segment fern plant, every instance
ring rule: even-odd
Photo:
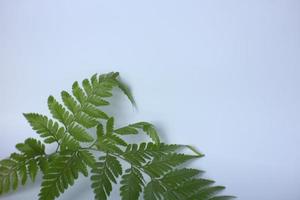
[[[23,114],[35,132],[40,136],[42,140],[30,138],[16,145],[17,153],[13,153],[7,158],[0,161],[0,194],[18,189],[19,184],[23,185],[29,180],[34,181],[39,170],[43,175],[38,200],[52,200],[58,197],[78,179],[79,175],[90,176],[91,186],[97,200],[104,200],[108,199],[115,184],[120,182],[120,196],[122,200],[137,200],[142,197],[146,200],[221,200],[233,199],[233,196],[218,196],[219,192],[225,189],[221,186],[215,186],[213,181],[201,178],[202,170],[183,167],[184,163],[204,156],[189,145],[167,144],[161,142],[154,125],[148,122],[139,122],[130,124],[124,127],[115,127],[113,118],[99,108],[110,105],[109,98],[113,95],[112,90],[117,87],[126,95],[133,105],[135,105],[134,99],[129,89],[119,78],[119,73],[111,73],[100,75],[95,74],[89,79],[83,80],[81,86],[77,81],[73,84],[71,93],[65,91],[61,92],[62,103],[50,95],[48,99],[48,106],[53,118],[37,113],[29,113]],[[135,135],[143,132],[149,136],[149,141],[144,141],[138,144],[130,144],[124,139],[126,135]],[[45,144],[56,143],[57,147],[51,154],[45,152]],[[182,153],[183,148],[191,149],[192,154]],[[95,131],[94,137],[90,132]]]

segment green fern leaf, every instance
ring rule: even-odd
[[[106,125],[106,134],[112,134],[114,127],[114,118],[112,117],[108,119]]]
[[[189,200],[208,200],[212,198],[216,198],[214,196],[219,193],[225,189],[225,187],[221,186],[214,186],[210,187],[205,187],[200,189],[200,191],[198,188],[198,192],[193,195],[192,196],[187,199]],[[227,198],[229,198],[228,196]]]
[[[91,187],[92,187],[95,194],[95,199],[100,200],[106,200],[110,194],[112,190],[112,183],[116,183],[116,179],[122,174],[122,169],[121,165],[117,159],[113,156],[106,154],[108,155],[99,158],[100,161],[96,163],[96,167],[91,170],[92,174],[91,179],[92,183]]]
[[[53,96],[49,96],[48,101],[48,106],[51,113],[53,117],[65,125],[66,127],[74,120],[74,116],[65,109],[61,104],[57,102]]]
[[[103,126],[102,124],[98,124],[97,129],[97,145],[99,149],[111,151],[115,152],[122,153],[122,151],[118,146],[118,145],[123,146],[127,146],[127,143],[121,138],[116,135],[112,132],[114,124],[114,120],[113,118],[109,118],[111,119],[107,120],[106,127],[106,133],[104,133]]]
[[[11,187],[16,187],[15,185],[16,183],[13,184],[13,186],[11,185],[11,181],[10,181],[12,177],[14,177],[17,172],[17,168],[19,164],[15,161],[10,159],[5,159],[0,162],[0,194],[8,192],[11,188]],[[16,181],[15,179],[14,182]]]
[[[129,88],[121,79],[116,79],[117,84],[121,91],[123,91],[123,92],[128,98],[132,104],[132,105],[136,107],[136,103],[130,89]]]
[[[78,141],[74,139],[74,137],[69,135],[65,135],[61,141],[60,145],[60,149],[62,152],[72,150],[70,151],[75,151],[79,149],[80,147],[80,145]]]
[[[153,124],[146,122],[139,122],[137,123],[131,124],[127,126],[114,130],[114,132],[121,135],[136,134],[138,133],[138,129],[142,129],[156,144],[159,144],[160,142],[160,140],[157,132]]]
[[[44,144],[43,144],[39,141],[33,138],[27,138],[24,143],[20,143],[16,145],[16,148],[20,151],[26,155],[30,157],[34,157],[40,155],[45,155],[45,148]]]
[[[154,179],[148,183],[144,189],[144,200],[163,200],[163,194],[166,190],[161,183],[157,180]]]
[[[30,124],[34,131],[35,130],[42,138],[46,138],[44,140],[45,143],[49,143],[58,142],[62,139],[63,136],[65,131],[64,128],[61,127],[60,128],[58,123],[53,121],[53,120],[48,119],[47,117],[39,114],[33,113],[29,113],[27,114],[23,114],[27,120]]]
[[[96,120],[85,113],[77,113],[75,116],[76,119],[75,119],[77,123],[78,123],[84,127],[86,128],[90,128],[94,127],[98,124],[97,120]]]
[[[159,145],[149,142],[151,143],[142,143],[138,146],[137,144],[132,144],[128,145],[123,155],[124,158],[137,165],[141,165],[147,161],[152,159],[154,157],[159,157],[164,156],[169,153],[175,152],[176,150],[180,148],[180,146],[178,145],[168,145],[161,143]]]
[[[18,175],[16,171],[14,171],[12,177],[12,186],[13,190],[16,190],[17,189],[19,180]]]
[[[143,176],[140,171],[132,167],[124,171],[126,172],[122,177],[121,183],[120,192],[122,199],[123,200],[138,200],[141,192],[144,185],[144,180]]]
[[[29,147],[24,147],[24,146],[20,147],[20,150],[25,153],[21,154],[15,153],[11,154],[9,158],[0,161],[0,194],[8,192],[11,189],[16,190],[20,181],[23,186],[27,181],[28,174],[33,182],[34,181],[37,173],[38,167],[37,160],[41,158],[45,158],[45,155],[42,155],[41,151],[41,146],[35,146],[40,144],[34,140],[33,146],[31,143],[32,139],[27,139],[23,144],[29,145]],[[21,144],[17,145],[21,146]]]
[[[214,182],[209,180],[203,179],[195,179],[194,177],[198,175],[201,171],[194,169],[188,169],[184,168],[182,169],[174,170],[166,174],[162,177],[158,179],[153,179],[149,182],[145,188],[144,196],[145,200],[156,200],[160,199],[171,200],[198,200],[200,196],[194,196],[200,189],[206,188]]]
[[[28,164],[28,168],[30,177],[32,181],[35,181],[35,178],[37,174],[38,170],[38,165],[36,161],[34,160],[30,160]]]
[[[31,126],[41,137],[45,143],[57,143],[56,150],[48,155],[45,151],[45,145],[37,139],[29,138],[22,143],[17,144],[16,147],[19,151],[0,161],[0,194],[17,189],[20,184],[24,185],[29,178],[34,182],[39,171],[43,173],[43,178],[39,195],[39,200],[53,200],[60,196],[68,188],[73,185],[80,174],[88,177],[91,168],[91,186],[95,194],[95,199],[105,200],[109,198],[113,186],[121,175],[120,195],[122,200],[138,200],[143,192],[144,200],[228,200],[234,198],[230,196],[220,196],[219,194],[225,187],[213,185],[213,181],[201,178],[202,170],[183,168],[178,167],[188,161],[205,156],[194,147],[187,145],[165,144],[161,142],[154,125],[147,122],[139,122],[115,129],[114,124],[114,118],[109,116],[97,107],[109,105],[109,99],[113,94],[113,89],[118,88],[124,93],[134,106],[136,105],[128,86],[120,79],[118,71],[100,75],[95,74],[89,79],[84,79],[81,85],[76,81],[72,86],[72,94],[65,91],[61,92],[62,105],[52,96],[48,97],[48,107],[54,120],[36,113],[23,114]],[[151,138],[152,142],[142,142],[138,144],[129,144],[122,135],[135,135],[142,131]],[[130,165],[129,169],[125,170],[125,174],[122,177],[122,166],[118,158]],[[191,151],[194,155],[180,153],[183,147]],[[95,141],[90,132],[96,129],[97,137]],[[96,154],[102,155],[97,162],[95,158]]]
[[[139,132],[134,126],[130,125],[114,130],[115,133],[122,135],[131,135],[138,134]]]
[[[116,79],[117,73],[107,73],[109,74],[105,74],[99,75],[98,80],[94,86],[94,93],[97,95],[101,97],[110,97],[112,96],[112,92],[113,87],[117,86]]]
[[[76,101],[68,92],[64,91],[62,91],[61,94],[62,99],[64,104],[73,114],[77,113],[80,109],[80,107]]]
[[[44,157],[39,157],[38,159],[37,157],[38,165],[39,167],[42,172],[45,173],[48,168],[49,164],[48,159]]]
[[[18,163],[19,161],[19,166],[16,166],[15,169],[18,169],[19,176],[21,177],[21,184],[24,185],[25,185],[26,181],[27,182],[28,175],[27,171],[28,173],[28,169],[26,165],[26,160],[25,160],[20,161],[19,159]]]
[[[160,140],[157,132],[154,126],[154,125],[151,124],[147,122],[140,122],[133,125],[140,128],[141,128],[148,134],[153,141],[154,142],[157,144],[161,143],[160,142]]]
[[[121,154],[123,153],[122,149],[118,146],[121,145],[122,145],[123,142],[126,142],[121,139],[122,138],[118,138],[118,137],[111,134],[107,135],[103,135],[102,137],[98,137],[96,144],[95,144],[98,149],[104,152],[109,152]]]
[[[83,161],[86,165],[92,168],[95,167],[96,161],[94,156],[93,155],[93,154],[86,150],[80,150],[78,153],[78,155]]]
[[[198,158],[198,156],[181,154],[173,153],[171,153],[160,157],[156,157],[151,161],[148,163],[143,167],[146,172],[151,176],[155,177],[159,177],[167,172],[171,171],[173,168],[188,161],[192,159]]]
[[[91,84],[89,80],[88,79],[84,79],[82,82],[82,87],[83,85],[84,90],[88,96],[92,95],[93,93],[93,89]]]
[[[107,114],[99,109],[98,109],[92,105],[90,104],[86,104],[82,107],[82,111],[89,115],[90,116],[94,118],[107,119],[109,118]]]
[[[96,72],[95,75],[94,73],[90,79],[91,84],[93,88],[97,86],[98,84],[98,75]]]
[[[58,156],[51,162],[47,171],[43,178],[39,195],[39,200],[53,200],[66,190],[70,186],[74,184],[74,180],[77,179],[80,172],[86,174],[84,168],[83,170],[81,165],[84,166],[81,159],[77,155],[77,151],[71,152],[73,151],[66,151]]]
[[[187,181],[177,187],[173,188],[174,187],[168,187],[166,191],[166,192],[163,193],[164,198],[167,199],[185,200],[189,199],[190,196],[196,193],[199,189],[208,185],[211,184],[211,181],[203,179],[194,179]],[[195,198],[198,199],[200,198]]]
[[[82,105],[86,103],[87,101],[92,104],[96,106],[100,106],[109,105],[109,104],[110,103],[102,98],[111,97],[112,95],[112,90],[114,87],[118,87],[128,98],[130,101],[134,106],[136,105],[133,96],[130,91],[127,85],[123,83],[120,79],[118,79],[119,74],[117,71],[116,73],[112,72],[113,73],[104,74],[100,75],[94,74],[91,78],[90,80],[86,79],[84,79],[82,83],[83,89],[79,86],[78,82],[74,83],[72,88],[73,94],[76,98]]]
[[[104,139],[105,140],[107,140],[112,144],[124,146],[127,146],[127,143],[122,139],[116,135],[113,134],[109,134],[105,136]]]
[[[99,123],[96,128],[97,139],[98,141],[102,139],[104,136],[104,132],[103,125],[100,123]]]
[[[109,105],[109,102],[96,95],[92,95],[88,97],[88,102],[94,105],[95,106],[105,106]]]
[[[79,85],[77,81],[73,83],[72,88],[72,92],[73,94],[81,105],[82,105],[86,102],[87,98],[87,97],[82,89]]]
[[[93,137],[88,134],[85,130],[86,129],[84,129],[78,125],[74,123],[73,123],[68,127],[68,131],[77,141],[84,142],[92,142],[94,140]]]
[[[9,191],[10,189],[11,182],[9,181],[11,180],[10,177],[5,177],[3,180],[3,192],[5,193]]]
[[[199,170],[195,169],[181,168],[183,169],[177,169],[173,170],[162,177],[161,180],[164,184],[165,185],[172,188],[175,188],[189,180],[203,172]]]
[[[106,140],[101,141],[97,141],[97,143],[95,144],[97,148],[97,150],[104,152],[107,152],[119,154],[119,155],[123,153],[122,149],[120,147],[110,140],[104,139]]]

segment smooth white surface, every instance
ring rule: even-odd
[[[156,123],[167,143],[183,143],[197,146],[207,157],[193,164],[207,171],[206,176],[216,180],[218,184],[227,186],[226,194],[236,195],[242,200],[300,200],[300,153],[299,149],[300,137],[299,115],[300,111],[299,79],[300,71],[300,1],[259,0],[237,1],[232,0],[188,1],[28,1],[2,0],[0,4],[0,124],[1,130],[0,157],[4,158],[14,151],[14,145],[28,137],[39,137],[29,127],[22,115],[23,112],[35,112],[48,113],[46,102],[48,95],[52,94],[58,97],[61,90],[70,88],[73,81],[83,79],[97,72],[120,71],[122,76],[131,86],[139,107],[139,112],[134,112],[125,97],[121,96],[114,100],[114,109],[110,112],[118,114],[118,124],[143,120],[148,120]],[[86,179],[82,179],[66,192],[58,199],[93,199],[93,193],[89,188],[90,182]],[[36,199],[39,189],[39,181],[34,186],[30,185],[16,193],[11,193],[0,198],[4,200],[25,199]],[[114,190],[112,199],[119,199],[118,190]]]

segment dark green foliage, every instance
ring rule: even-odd
[[[144,169],[150,176],[155,177],[159,177],[163,175],[167,172],[172,170],[173,168],[190,160],[198,157],[199,156],[182,154],[174,153],[169,153],[171,154],[166,154],[162,156],[158,157],[155,157],[149,162],[145,165],[143,167]]]
[[[45,152],[45,146],[41,142],[37,140],[32,138],[28,138],[22,143],[17,144],[16,147],[21,153],[15,153],[11,154],[9,158],[0,161],[0,194],[7,192],[11,189],[16,190],[19,184],[25,185],[29,177],[33,181],[35,181],[35,178],[39,169],[44,172],[48,169],[48,163]]]
[[[95,199],[100,200],[106,200],[110,194],[112,190],[112,183],[117,184],[116,180],[122,173],[122,168],[120,163],[117,158],[108,154],[105,154],[107,155],[99,158],[100,161],[96,163],[96,165],[91,171],[93,175],[91,177],[92,184],[91,187],[93,188],[95,195]]]
[[[160,141],[159,137],[155,128],[151,123],[145,122],[140,122],[132,124],[131,124],[127,126],[114,130],[114,132],[119,134],[122,135],[138,134],[139,133],[138,129],[140,129],[144,131],[153,141],[154,142],[158,144]]]
[[[34,113],[27,113],[29,114],[24,114],[25,117],[35,131],[39,134],[40,134],[40,137],[45,138],[44,141],[45,143],[49,143],[58,142],[62,139],[64,135],[64,131],[65,131],[63,127],[60,127],[58,123],[50,119],[48,119],[48,117],[38,114]]]
[[[37,113],[29,113],[23,114],[33,129],[43,138],[43,142],[33,138],[29,138],[15,146],[19,153],[13,153],[7,158],[0,161],[0,194],[17,189],[20,184],[24,185],[28,179],[34,182],[39,171],[43,176],[39,196],[39,200],[53,200],[60,196],[67,189],[74,184],[80,174],[88,177],[90,172],[91,186],[96,199],[103,200],[109,199],[113,186],[120,181],[120,195],[122,200],[137,200],[143,196],[145,200],[228,200],[234,198],[230,196],[218,196],[219,192],[225,189],[221,186],[215,186],[213,181],[201,178],[202,171],[195,169],[185,168],[181,165],[189,161],[204,156],[194,148],[188,145],[166,144],[160,142],[160,138],[154,125],[148,122],[139,122],[116,128],[114,123],[115,119],[102,111],[99,107],[109,105],[109,98],[113,97],[113,88],[119,88],[135,107],[135,101],[128,87],[119,78],[119,73],[111,73],[100,75],[95,74],[89,79],[84,79],[81,84],[74,82],[71,92],[61,91],[61,103],[51,95],[48,99],[48,106],[53,119]],[[138,134],[142,131],[150,137],[151,142],[145,141],[138,144],[130,144],[125,140],[124,135],[133,135]],[[46,154],[44,143],[49,144],[53,143],[57,145],[56,151]],[[185,154],[181,152],[182,147],[191,150],[192,154]],[[89,133],[93,130],[89,128],[96,128],[96,137]],[[125,162],[129,168],[124,171],[122,169]],[[96,152],[100,155],[99,159],[95,158]]]
[[[133,167],[131,167],[124,172],[126,173],[122,176],[121,185],[120,189],[121,193],[122,200],[138,200],[144,186],[144,179],[142,174],[140,171]]]

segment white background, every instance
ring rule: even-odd
[[[226,194],[234,195],[243,200],[300,200],[300,153],[299,149],[300,131],[299,115],[300,111],[299,77],[300,73],[300,1],[284,0],[256,0],[240,1],[236,0],[160,1],[36,1],[0,0],[0,137],[0,157],[4,158],[15,151],[14,145],[28,137],[39,137],[30,128],[22,115],[23,112],[33,112],[48,113],[46,102],[48,95],[52,94],[58,97],[61,90],[70,89],[72,81],[81,80],[95,73],[118,71],[131,87],[139,107],[139,111],[134,111],[124,96],[118,95],[114,101],[111,113],[117,114],[117,122],[121,124],[143,120],[151,121],[157,125],[165,142],[191,144],[201,150],[207,156],[193,165],[207,171],[205,176],[216,180],[218,184],[227,186]],[[93,194],[88,179],[82,179],[58,199],[93,199]],[[5,200],[24,199],[37,199],[40,180],[36,184],[30,185],[16,193],[10,193],[0,198]],[[119,199],[119,191],[114,189],[112,199]]]

